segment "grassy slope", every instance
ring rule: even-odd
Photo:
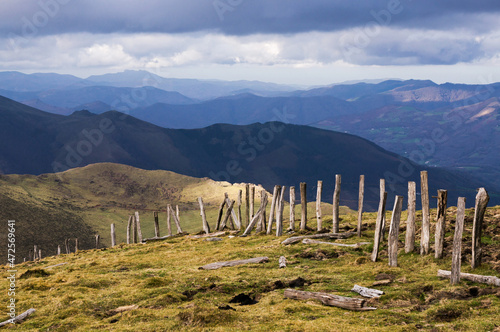
[[[332,248],[321,245],[297,244],[285,247],[279,243],[287,237],[252,236],[245,238],[225,238],[220,242],[210,242],[184,237],[151,244],[120,245],[112,249],[92,250],[18,265],[18,277],[28,270],[41,269],[64,261],[67,265],[44,269],[51,275],[18,279],[17,299],[19,311],[34,307],[39,311],[15,329],[29,331],[49,330],[64,331],[166,331],[188,330],[225,331],[245,330],[262,331],[413,331],[419,330],[440,331],[490,331],[500,324],[500,290],[487,285],[481,285],[463,281],[457,286],[450,286],[448,281],[435,277],[438,269],[449,269],[451,262],[449,245],[446,249],[446,259],[436,261],[431,255],[423,257],[415,253],[399,255],[399,267],[388,267],[384,244],[379,263],[369,261],[371,246],[356,249]],[[392,284],[374,287],[386,291],[381,299],[371,304],[379,309],[372,312],[355,312],[323,306],[313,301],[297,301],[283,298],[283,289],[276,287],[278,281],[286,283],[298,277],[304,278],[308,283],[298,288],[309,291],[323,291],[348,296],[355,296],[349,291],[354,284],[370,287],[377,278],[392,278]],[[470,257],[470,232],[472,211],[467,211],[462,271],[488,275],[500,275],[500,255],[498,251],[500,243],[500,207],[488,208],[483,241],[487,244],[484,250],[486,264],[472,272],[467,262]],[[265,256],[270,257],[270,263],[241,266],[212,271],[199,271],[198,267],[211,262]],[[348,243],[372,240],[375,214],[364,214],[368,229],[361,239],[354,238],[338,241]],[[257,296],[258,304],[243,307],[228,302],[240,292]],[[116,314],[111,311],[121,306],[137,304],[139,309]],[[352,226],[355,216],[343,214],[342,228]],[[288,258],[287,269],[278,269],[278,259],[282,254]],[[453,225],[456,208],[448,208],[449,219]],[[7,292],[0,292],[0,303],[7,303]],[[7,289],[6,278],[1,278],[0,289]],[[452,232],[447,232],[447,244],[451,242]],[[228,304],[236,310],[220,310]],[[400,240],[404,239],[404,232],[400,232]]]

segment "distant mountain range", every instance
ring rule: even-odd
[[[341,203],[353,207],[357,204],[358,181],[360,173],[366,175],[366,207],[371,210],[376,208],[378,201],[378,183],[380,178],[386,178],[389,197],[393,198],[395,194],[406,194],[408,181],[413,180],[418,182],[420,170],[429,169],[431,194],[440,188],[448,188],[451,203],[459,196],[468,196],[473,203],[475,190],[481,183],[461,173],[419,166],[364,139],[351,135],[305,126],[272,122],[242,126],[219,124],[200,129],[165,129],[118,112],[113,111],[98,115],[84,111],[65,116],[43,112],[8,99],[0,97],[0,168],[4,173],[33,174],[49,173],[100,162],[111,162],[129,165],[145,169],[162,169],[197,177],[205,177],[232,182],[248,182],[261,184],[269,191],[276,184],[299,187],[299,182],[307,182],[309,186],[308,193],[311,199],[315,196],[315,187],[318,180],[324,180],[324,197],[327,202],[332,195],[335,174],[343,174]],[[498,201],[498,197],[492,196],[492,203]]]

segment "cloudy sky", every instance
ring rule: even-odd
[[[496,0],[355,0],[100,0],[1,0],[0,5],[0,71],[14,70],[25,72],[53,72],[71,74],[81,77],[130,69],[143,69],[165,77],[237,80],[242,79],[310,85],[326,84],[351,80],[387,78],[430,79],[439,82],[487,83],[500,80],[500,2]]]

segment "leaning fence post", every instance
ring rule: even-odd
[[[284,195],[286,187],[287,186],[282,186],[281,190],[280,191],[280,195],[276,216],[276,236],[282,236],[283,230],[283,219],[284,199]]]
[[[321,231],[322,227],[322,216],[321,205],[322,187],[323,181],[319,180],[317,184],[316,206],[317,229],[318,232]]]
[[[406,225],[405,248],[405,252],[408,253],[414,251],[415,239],[415,223],[416,201],[416,183],[413,181],[408,181],[408,201],[407,218]]]
[[[381,198],[380,199],[377,216],[375,230],[374,239],[373,250],[371,258],[374,263],[377,259],[378,257],[381,235],[383,218],[385,214],[385,209],[387,197],[387,192],[384,192]]]
[[[403,196],[396,196],[396,197],[392,214],[390,228],[389,227],[388,248],[389,266],[396,267],[397,265],[398,246],[399,240],[398,240],[401,215],[403,202]]]
[[[116,244],[116,238],[115,229],[115,225],[113,222],[111,225],[111,245],[113,248]]]
[[[279,197],[281,186],[277,185],[276,184],[273,190],[273,195],[271,203],[269,218],[268,224],[267,227],[267,232],[265,232],[269,235],[271,233],[272,229],[272,225],[275,215],[276,206],[276,202],[279,198]]]
[[[207,235],[208,234],[210,233],[210,228],[206,218],[206,216],[203,202],[202,197],[198,197],[198,201],[200,208],[200,214],[202,218],[202,223],[203,229]]]
[[[422,220],[421,243],[421,255],[428,255],[430,248],[430,218],[429,205],[428,182],[428,171],[421,171],[421,190],[422,212]]]
[[[358,222],[357,233],[358,237],[361,237],[362,233],[362,216],[363,212],[364,194],[364,185],[365,177],[364,175],[360,175],[359,187],[358,202]]]
[[[457,284],[460,280],[461,258],[462,240],[462,236],[464,224],[465,214],[465,207],[466,197],[459,197],[457,205],[457,215],[456,220],[454,237],[453,244],[452,259],[452,263],[450,281],[451,284]]]
[[[307,183],[304,182],[300,183],[301,205],[301,219],[300,228],[301,230],[305,230],[307,226],[307,203],[306,188],[306,184]]]
[[[438,190],[438,195],[437,200],[438,198],[437,209],[437,219],[435,235],[435,258],[440,260],[443,256],[444,241],[446,229],[446,220],[447,198],[447,190]]]
[[[137,227],[138,242],[141,243],[142,243],[142,238],[143,240],[142,234],[140,220],[139,216],[139,212],[137,210],[135,213],[135,219]]]
[[[292,232],[295,228],[295,188],[296,187],[292,186],[290,188],[290,203],[289,212],[290,230],[292,230]]]
[[[180,221],[176,213],[174,213],[174,211],[170,204],[166,207],[169,209],[173,219],[174,219],[174,223],[175,222],[178,234],[184,233],[180,225]]]
[[[482,227],[484,216],[489,200],[489,196],[485,188],[480,188],[476,196],[474,217],[472,235],[472,252],[471,267],[474,268],[479,267],[481,263],[482,253],[481,243]]]
[[[336,179],[335,184],[335,188],[333,198],[333,225],[332,232],[334,233],[338,233],[339,231],[339,203],[340,199],[341,183],[341,176],[340,174],[336,174],[335,179]]]

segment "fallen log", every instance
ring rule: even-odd
[[[363,245],[368,245],[372,243],[368,242],[363,242],[352,244],[345,244],[341,243],[327,242],[310,239],[305,239],[301,241],[304,244],[325,244],[329,245],[345,247],[349,247],[358,248]]]
[[[361,295],[362,296],[370,298],[377,298],[384,294],[384,292],[379,290],[375,289],[368,288],[357,285],[354,285],[351,291],[355,292]]]
[[[487,276],[465,273],[460,273],[460,279],[466,279],[475,282],[479,283],[483,283],[500,287],[500,278],[493,276]],[[438,270],[437,275],[439,277],[446,278],[450,278],[451,276],[451,271],[442,270]]]
[[[60,266],[67,264],[67,262],[62,262],[64,263],[61,263],[45,267],[43,268],[46,269],[47,269]]]
[[[317,292],[312,292],[302,291],[291,289],[286,289],[284,293],[284,297],[286,298],[304,300],[311,299],[318,300],[325,305],[329,306],[333,306],[356,311],[360,311],[375,310],[376,308],[366,306],[366,300],[357,298],[350,298],[327,293]]]
[[[26,318],[32,314],[36,311],[34,308],[31,308],[19,315],[6,321],[0,323],[0,327],[4,326],[8,324],[15,324],[15,323],[23,321]]]
[[[201,267],[198,268],[201,270],[213,270],[218,269],[224,267],[231,267],[239,265],[254,263],[261,263],[266,262],[270,259],[267,257],[256,257],[258,258],[253,258],[241,260],[228,261],[222,262],[218,262],[205,265]]]
[[[220,232],[208,233],[210,234],[193,235],[192,235],[187,238],[193,239],[197,239],[209,237],[217,237],[223,235],[225,235],[226,232],[224,231],[218,231]]]
[[[187,233],[180,233],[173,235],[169,235],[161,237],[155,237],[144,239],[143,238],[142,243],[157,241],[165,240],[165,239],[181,237],[189,234]]]
[[[219,237],[212,237],[210,238],[206,238],[202,241],[216,242],[224,240],[223,239]]]
[[[291,237],[283,241],[281,244],[286,245],[293,244],[299,242],[304,239],[315,239],[319,238],[340,239],[346,239],[352,236],[356,235],[356,233],[354,232],[347,232],[343,233],[328,233],[309,235]]]

